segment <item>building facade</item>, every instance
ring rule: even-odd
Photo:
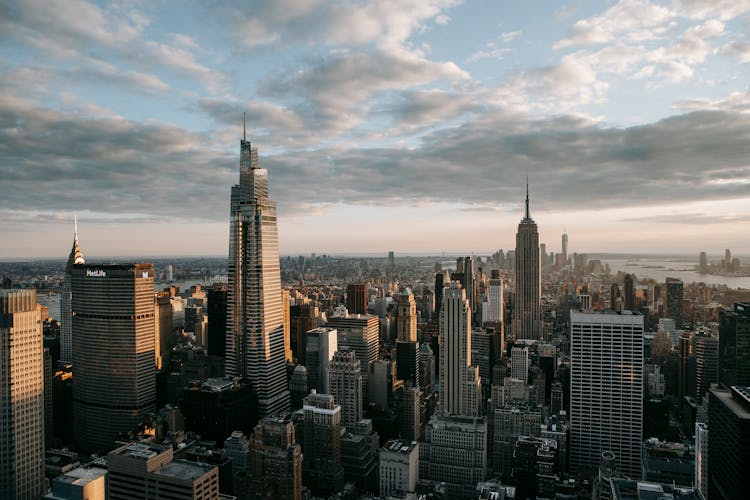
[[[226,375],[232,377],[240,376],[251,382],[258,396],[259,416],[277,415],[290,410],[290,398],[286,377],[286,361],[276,211],[276,203],[269,198],[268,171],[259,167],[257,151],[245,137],[241,140],[240,181],[231,191],[227,300]]]
[[[398,492],[411,493],[415,492],[419,476],[419,444],[414,441],[408,441],[390,440],[379,450],[380,472],[380,497],[386,498],[393,493]]]
[[[73,266],[71,271],[72,299],[73,394],[74,426],[77,446],[81,451],[103,453],[113,449],[120,434],[139,429],[147,415],[155,411],[155,321],[153,268],[151,264],[99,265],[82,264]]]
[[[18,500],[36,500],[44,491],[45,432],[44,427],[44,380],[43,339],[40,311],[37,307],[35,290],[0,290],[0,498]]]
[[[336,351],[333,356],[328,374],[329,378],[328,388],[336,403],[341,406],[342,420],[342,425],[349,429],[353,429],[363,416],[363,405],[362,376],[359,361],[353,351]]]
[[[530,216],[529,206],[528,183],[527,185],[525,217],[519,225],[516,237],[515,264],[515,297],[513,313],[512,330],[516,339],[527,339],[538,340],[542,338],[541,289],[540,254],[538,229],[536,224]]]
[[[615,453],[620,470],[629,477],[641,477],[641,442],[643,411],[643,316],[628,312],[618,313],[608,311],[604,313],[584,312],[571,312],[571,380],[570,397],[571,431],[570,441],[572,473],[584,467],[597,467],[604,451]]]

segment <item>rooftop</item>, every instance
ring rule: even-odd
[[[180,460],[174,460],[158,469],[154,474],[158,476],[167,477],[183,480],[188,480],[193,481],[203,476],[211,471],[215,466]]]
[[[675,486],[667,484],[639,481],[624,479],[612,479],[612,486],[613,500],[662,500],[666,499],[675,500],[704,500],[703,495],[695,488]]]

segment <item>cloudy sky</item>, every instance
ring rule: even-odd
[[[511,2],[495,0],[305,0],[157,2],[135,0],[101,4],[79,0],[11,0],[0,3],[0,258],[66,256],[71,243],[73,213],[78,215],[83,251],[96,256],[226,255],[229,188],[237,181],[243,111],[247,113],[248,136],[258,148],[280,210],[279,229],[281,253],[483,252],[512,246],[522,211],[525,177],[529,177],[532,213],[549,250],[558,251],[565,226],[573,251],[718,253],[728,246],[736,253],[750,253],[750,0]]]

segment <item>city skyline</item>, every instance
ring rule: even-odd
[[[198,4],[175,12],[165,6],[102,6],[84,1],[60,7],[52,1],[22,1],[8,7],[1,23],[0,138],[5,147],[0,155],[0,232],[5,236],[0,258],[65,256],[75,213],[81,220],[81,237],[90,255],[222,255],[226,245],[228,202],[224,194],[234,175],[234,147],[243,112],[248,114],[248,136],[266,151],[262,164],[275,177],[270,196],[279,202],[280,253],[381,253],[395,248],[403,254],[439,251],[462,254],[512,247],[514,229],[522,214],[524,178],[528,174],[541,241],[557,253],[564,229],[570,234],[570,252],[691,253],[750,247],[746,206],[750,203],[750,127],[748,86],[741,76],[750,61],[745,35],[750,5],[746,2],[655,2],[636,0],[549,5],[544,2],[515,7],[460,0],[426,0],[405,4],[374,0],[363,2],[261,2],[252,10],[229,6],[211,10]],[[65,12],[52,24],[44,13],[52,10]],[[393,225],[393,218],[416,221],[415,225]],[[440,243],[447,230],[452,234],[450,243]]]

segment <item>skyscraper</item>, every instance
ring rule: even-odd
[[[327,326],[331,328],[336,328],[338,332],[338,350],[351,350],[355,351],[357,358],[360,362],[360,366],[363,380],[363,394],[369,394],[368,378],[369,374],[369,366],[378,359],[379,345],[379,320],[377,316],[371,315],[356,315],[349,314],[330,317]]]
[[[416,303],[412,291],[408,288],[403,288],[397,293],[395,298],[397,321],[397,340],[404,342],[415,342],[417,339],[417,328]]]
[[[77,229],[77,219],[75,219],[74,226],[74,241],[68,259],[63,284],[63,289],[61,297],[60,311],[61,315],[60,346],[60,361],[68,363],[72,362],[72,317],[71,300],[72,296],[71,285],[71,269],[74,264],[84,264],[85,262],[82,252],[79,245]]]
[[[683,283],[681,280],[674,278],[666,278],[666,316],[674,320],[677,328],[680,331],[683,327]]]
[[[719,339],[706,334],[699,334],[692,337],[693,350],[696,360],[696,385],[694,393],[696,401],[700,401],[710,388],[710,385],[718,382],[718,355]]]
[[[341,406],[342,425],[351,431],[357,422],[363,418],[363,409],[362,376],[359,361],[353,351],[336,351],[333,356],[328,373],[328,392],[334,397],[335,403]]]
[[[635,309],[635,276],[631,274],[626,274],[624,278],[624,309],[632,311],[636,310]]]
[[[367,314],[367,292],[365,284],[347,284],[346,299],[346,306],[350,314]]]
[[[472,416],[479,415],[478,407],[482,400],[481,393],[481,384],[477,366],[472,366],[471,355],[471,312],[469,302],[460,284],[454,281],[444,289],[442,306],[440,314],[440,331],[441,341],[440,364],[440,403],[444,413],[452,415],[463,415]]]
[[[707,479],[708,497],[712,500],[724,500],[745,498],[747,472],[750,468],[750,387],[734,386],[728,390],[710,389],[709,396],[708,475]]]
[[[337,330],[332,328],[319,327],[307,332],[307,342],[306,357],[304,361],[307,374],[308,390],[314,389],[319,392],[325,394],[329,394],[329,372],[332,360],[337,350]]]
[[[44,378],[43,339],[40,313],[37,307],[35,290],[0,290],[0,499],[38,499],[43,492],[44,484],[45,437],[44,426]]]
[[[341,406],[334,404],[334,396],[326,394],[318,394],[314,391],[303,401],[304,423],[303,470],[304,484],[310,488],[315,494],[327,497],[340,491],[343,486],[343,469],[341,465]]]
[[[608,311],[604,313],[584,312],[571,312],[571,386],[570,390],[571,428],[571,459],[572,473],[583,467],[597,467],[603,451],[615,453],[620,470],[630,477],[641,477],[641,443],[643,408],[643,316],[629,312],[619,313]]]
[[[527,182],[527,187],[525,207],[525,216],[519,224],[516,239],[515,262],[515,298],[512,328],[516,339],[531,339],[538,340],[542,337],[540,257],[539,240],[537,225],[530,216],[528,186]]]
[[[562,250],[563,266],[567,264],[568,254],[568,235],[565,229],[562,235]]]
[[[276,211],[276,203],[268,198],[268,171],[259,167],[257,150],[244,135],[241,141],[240,182],[231,189],[229,260],[228,265],[226,371],[227,376],[240,376],[249,380],[257,392],[259,416],[279,415],[289,410],[290,398],[286,378],[286,365]]]
[[[73,323],[72,334],[74,377],[73,391],[74,425],[77,444],[81,451],[103,453],[112,449],[119,434],[138,429],[146,415],[155,411],[155,321],[153,268],[151,264],[101,265],[82,264],[73,266],[71,273]]]
[[[483,321],[486,322],[500,323],[501,329],[504,322],[504,298],[503,281],[500,279],[499,270],[492,270],[491,277],[489,281],[489,291],[487,305],[487,311],[483,313]]]
[[[728,388],[735,385],[750,386],[750,304],[744,303],[735,303],[732,311],[722,310],[719,315],[719,383],[721,387]]]
[[[517,379],[521,380],[525,383],[527,383],[530,364],[529,351],[528,347],[513,347],[511,350],[511,377]]]

